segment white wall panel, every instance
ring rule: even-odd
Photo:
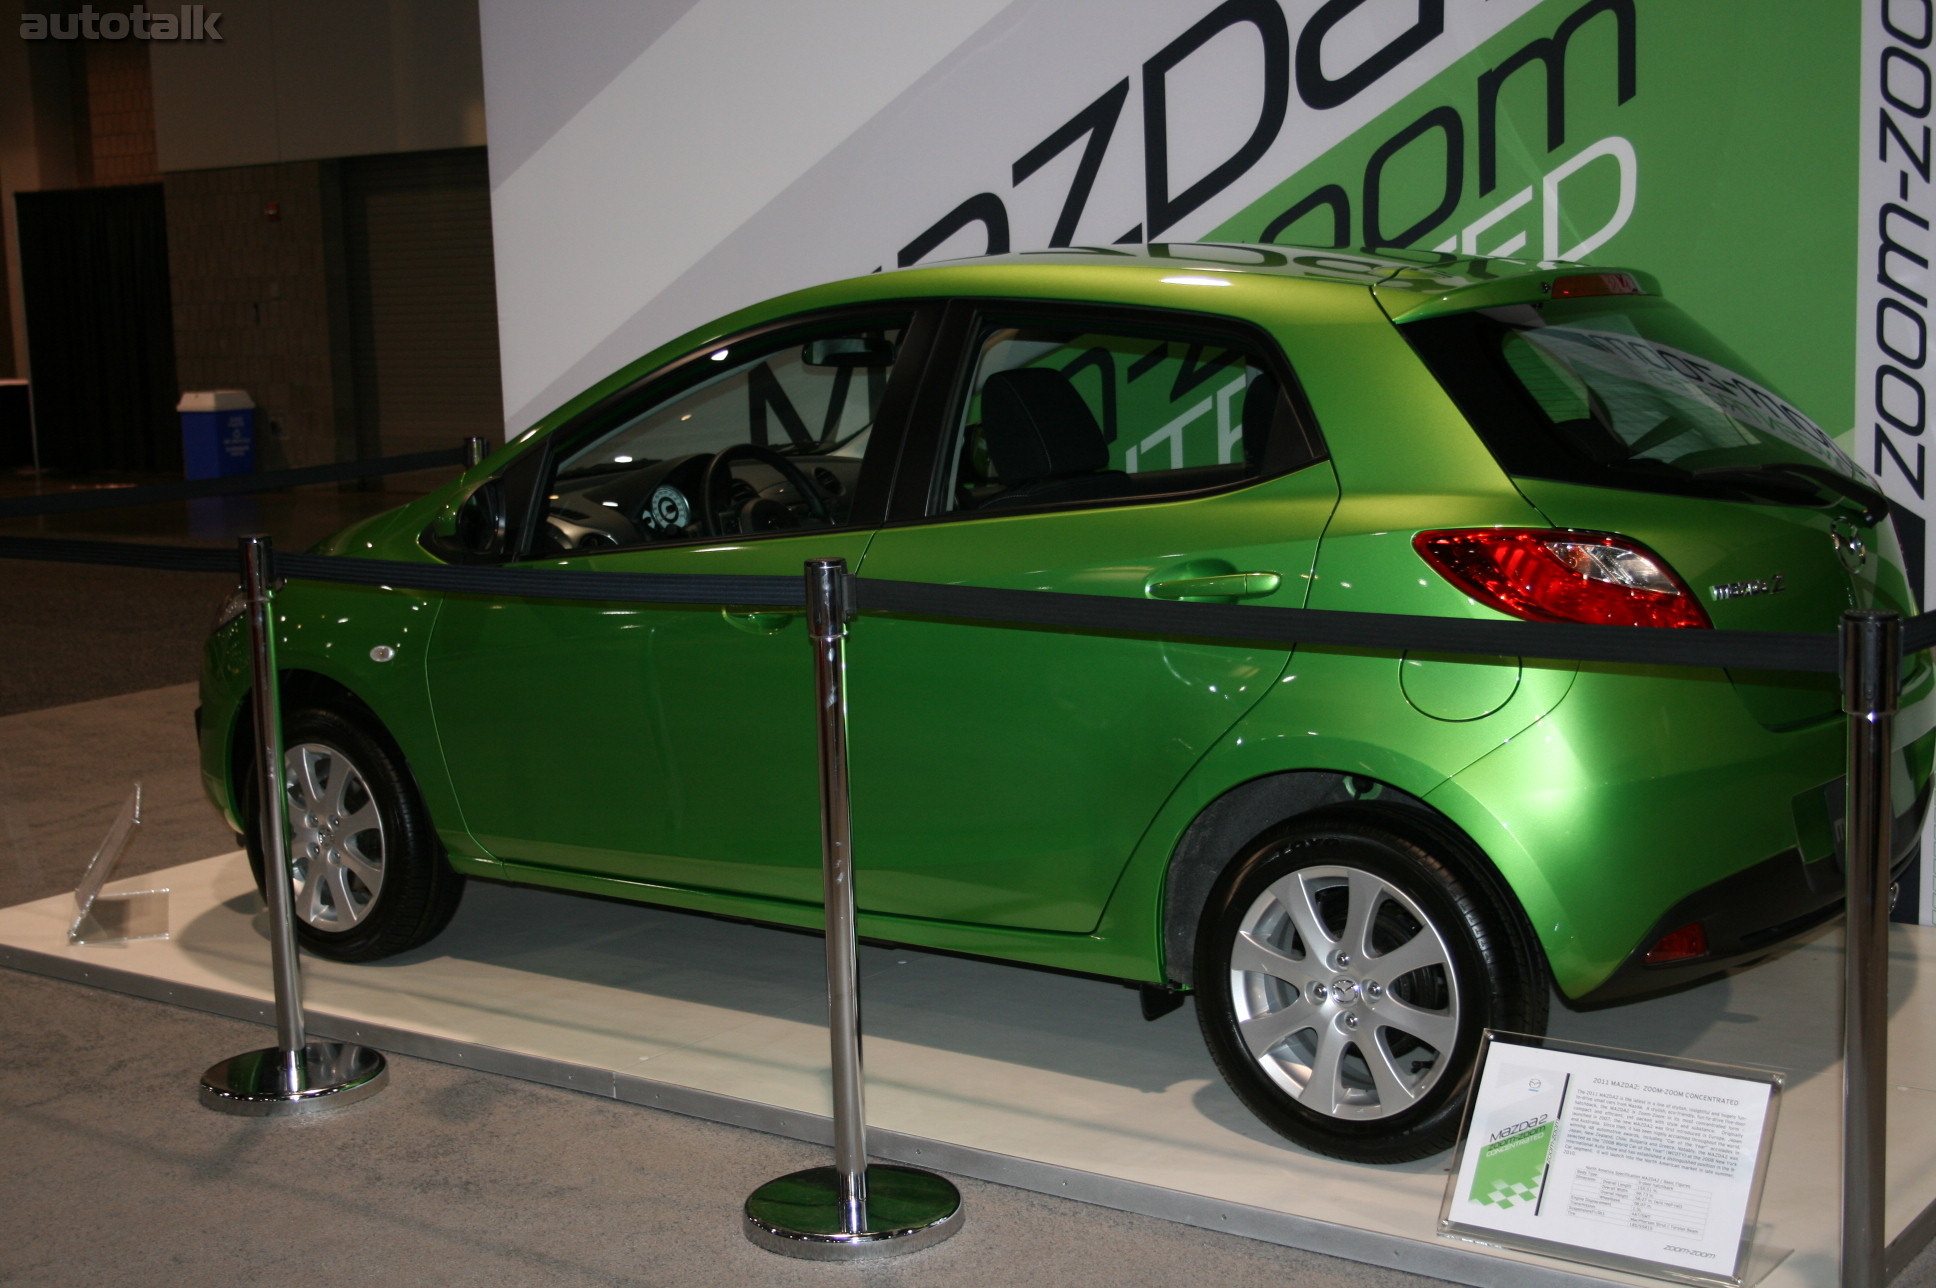
[[[958,0],[914,6],[865,0],[798,6],[762,0],[697,0],[591,97],[518,165],[494,155],[494,209],[508,430],[519,431],[584,386],[658,344],[725,311],[786,289],[897,264],[897,255],[964,200],[984,192],[1001,201],[1013,250],[1049,245],[1084,146],[1079,140],[1017,182],[1014,163],[1122,81],[1128,88],[1073,240],[1103,244],[1146,232],[1149,133],[1143,97],[1146,63],[1178,45],[1199,21],[1256,7],[1178,0]],[[1361,127],[1535,4],[1535,0],[1447,0],[1443,33],[1342,106],[1317,112],[1291,94],[1284,121],[1241,175],[1159,235],[1180,241],[1213,226]],[[1163,77],[1170,194],[1182,192],[1240,149],[1256,127],[1265,100],[1264,43],[1255,24],[1211,20],[1215,33],[1179,54]],[[573,59],[563,38],[534,39],[519,0],[483,0],[484,49],[494,134],[510,131],[519,149],[573,94],[535,84],[582,85],[607,75],[608,63]],[[1346,75],[1421,20],[1419,0],[1365,0],[1312,42],[1328,75]],[[612,32],[611,0],[567,0],[550,8],[559,22]],[[932,247],[921,259],[985,252],[989,238],[976,224]],[[1287,0],[1278,7],[1293,42],[1323,7],[1318,0]]]
[[[484,5],[481,17],[485,27],[483,73],[487,97],[494,107],[490,141],[491,170],[494,182],[515,170],[700,0],[576,0],[573,4],[497,3]]]
[[[503,344],[507,406],[526,408],[592,347],[609,336],[735,228],[770,205],[785,189],[1009,2],[994,0],[911,7],[896,0],[847,0],[843,3],[776,5],[760,0],[703,0],[682,17],[494,189],[495,232],[507,249],[498,255],[500,314],[514,333]]]

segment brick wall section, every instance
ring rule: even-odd
[[[258,403],[257,470],[310,465],[356,457],[354,422],[344,373],[350,371],[344,283],[341,266],[340,191],[335,162],[305,162],[166,174],[164,178],[178,376],[182,389],[242,388]],[[264,214],[273,203],[277,218]]]
[[[82,73],[87,127],[87,155],[81,159],[92,187],[154,182],[162,178],[157,168],[154,116],[148,47],[145,42],[126,40],[86,42],[79,46],[84,62]]]

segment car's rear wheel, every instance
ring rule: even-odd
[[[1482,1032],[1489,1027],[1521,1032],[1543,1031],[1547,1002],[1545,979],[1517,918],[1495,904],[1446,838],[1383,816],[1340,814],[1302,818],[1262,834],[1227,869],[1203,914],[1196,957],[1196,1004],[1208,1047],[1230,1086],[1251,1110],[1281,1134],[1317,1152],[1364,1162],[1399,1162],[1448,1149],[1456,1136]]]
[[[393,955],[424,944],[444,929],[458,906],[465,882],[449,865],[413,780],[394,746],[362,722],[331,709],[314,707],[292,710],[284,720],[284,789],[287,802],[292,889],[297,931],[302,946],[319,955],[341,961],[367,961]],[[247,846],[259,887],[266,889],[254,773],[249,774]]]

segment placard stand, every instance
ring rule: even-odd
[[[102,889],[141,823],[141,785],[137,780],[130,797],[117,816],[100,848],[95,853],[74,893],[76,914],[68,932],[68,942],[75,945],[96,945],[142,939],[161,939],[169,936],[169,890],[165,888],[103,894]]]
[[[1442,1234],[1685,1283],[1736,1286],[1747,1283],[1756,1265],[1752,1240],[1769,1160],[1782,1074],[1540,1037],[1487,1031],[1438,1225]]]
[[[814,652],[818,724],[835,1165],[804,1170],[763,1184],[746,1202],[743,1229],[750,1242],[773,1252],[802,1259],[854,1261],[912,1252],[946,1240],[961,1228],[960,1196],[955,1186],[943,1177],[915,1168],[867,1162],[858,1004],[857,950],[843,669],[846,625],[852,614],[844,559],[821,559],[806,563],[808,625]]]
[[[201,1104],[217,1111],[248,1116],[283,1116],[343,1105],[373,1095],[387,1081],[387,1065],[381,1053],[354,1044],[306,1039],[293,911],[292,872],[288,854],[287,797],[269,566],[271,547],[267,535],[240,537],[251,649],[260,814],[278,1037],[277,1046],[244,1053],[213,1065],[201,1078]]]

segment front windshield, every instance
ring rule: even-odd
[[[1409,323],[1403,329],[1468,414],[1509,473],[1647,490],[1692,491],[1725,490],[1749,475],[1791,464],[1822,468],[1864,483],[1868,479],[1815,422],[1756,378],[1744,362],[1672,305],[1655,298],[1618,297],[1509,306]]]

